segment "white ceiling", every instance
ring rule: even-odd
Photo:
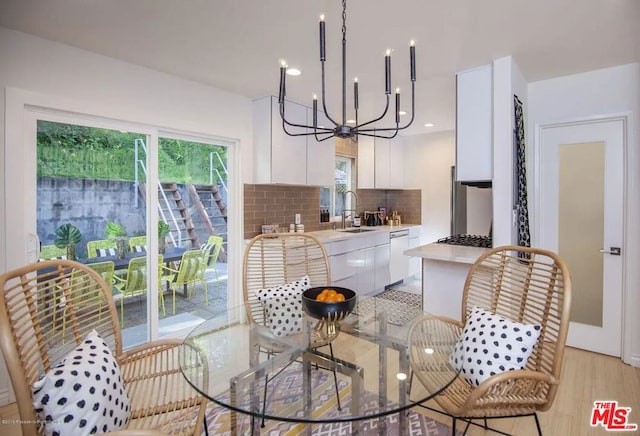
[[[528,82],[616,65],[640,61],[640,0],[349,0],[347,6],[347,50],[348,110],[351,106],[351,78],[358,76],[360,84],[360,121],[382,110],[384,103],[384,51],[392,48],[392,88],[401,87],[405,105],[410,101],[408,41],[415,40],[417,49],[416,120],[409,133],[448,130],[455,127],[454,74],[458,71],[489,63],[494,59],[512,54]],[[279,60],[283,59],[302,70],[302,75],[287,80],[287,96],[292,99],[311,106],[311,94],[320,92],[318,18],[321,12],[327,16],[327,104],[334,115],[341,116],[341,59],[340,54],[341,0],[0,0],[0,25],[210,85],[254,98],[278,92]],[[427,121],[437,123],[434,128],[423,128]]]

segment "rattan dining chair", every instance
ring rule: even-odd
[[[428,326],[431,317],[427,316],[415,323],[409,331],[410,357],[412,372],[429,392],[435,392],[452,371],[461,371],[455,381],[443,392],[434,398],[440,409],[426,408],[443,412],[452,418],[454,436],[458,419],[465,421],[468,427],[474,419],[481,419],[486,430],[488,418],[534,416],[538,433],[542,434],[537,412],[548,410],[552,405],[559,385],[569,321],[571,300],[571,279],[566,265],[558,255],[548,250],[515,246],[504,246],[491,249],[479,257],[470,269],[463,289],[461,322],[446,318],[451,328],[441,330],[458,338],[456,349],[450,359],[451,366],[447,369],[430,365],[430,355],[424,351],[452,339],[436,337]]]
[[[309,277],[310,286],[323,286],[331,284],[330,266],[325,248],[319,240],[311,235],[303,233],[272,233],[258,235],[249,242],[245,250],[243,268],[243,293],[248,317],[256,325],[261,327],[258,340],[263,339],[260,343],[260,347],[269,354],[273,354],[279,351],[277,347],[271,340],[275,336],[269,327],[268,318],[263,305],[256,295],[256,291],[274,289],[281,285],[297,281],[305,276]],[[331,358],[334,359],[333,348],[331,342],[334,338],[329,339],[317,335],[314,330],[310,347],[315,348],[328,346]],[[333,370],[338,408],[341,408],[336,372]],[[269,373],[265,378],[265,390],[263,400],[263,410],[266,398]],[[264,418],[261,423],[264,427]]]
[[[183,341],[176,339],[165,339],[151,342],[123,351],[120,326],[110,288],[96,271],[80,263],[66,260],[49,260],[25,266],[0,275],[0,343],[15,395],[23,436],[43,434],[45,417],[39,414],[33,400],[41,394],[34,385],[56,376],[59,372],[70,371],[69,379],[55,383],[55,388],[67,389],[64,398],[53,403],[54,395],[61,395],[51,384],[41,403],[53,407],[85,407],[80,415],[74,417],[63,412],[64,421],[74,418],[77,428],[66,434],[79,434],[84,421],[99,418],[103,404],[107,397],[101,389],[94,393],[95,387],[103,380],[107,370],[101,361],[115,361],[111,374],[121,371],[118,381],[124,386],[130,406],[130,416],[124,430],[141,434],[174,433],[200,436],[207,402],[193,390],[183,377],[178,362],[178,350]],[[95,342],[89,348],[87,339],[97,333],[104,342],[103,354],[91,358]],[[201,362],[203,374],[207,375],[206,358],[200,355],[200,359],[188,359]],[[119,401],[123,401],[123,394],[107,393]],[[199,353],[184,346],[181,353]],[[75,390],[81,398],[69,397]],[[107,385],[117,382],[114,377]]]

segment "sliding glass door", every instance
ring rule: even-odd
[[[25,219],[34,223],[37,259],[71,257],[100,271],[114,271],[108,274],[126,348],[158,337],[182,335],[204,320],[227,307],[227,201],[228,197],[227,144],[217,144],[206,138],[172,134],[129,124],[44,110],[27,110],[25,143],[27,160],[31,160],[25,173],[25,193],[35,192],[25,200]]]

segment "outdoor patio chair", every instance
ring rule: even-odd
[[[77,434],[94,428],[100,433],[121,429],[130,434],[180,434],[201,435],[207,402],[188,385],[180,371],[178,353],[200,353],[177,338],[150,342],[123,352],[121,332],[111,290],[99,274],[87,266],[69,260],[48,260],[25,266],[0,275],[0,346],[15,395],[22,436],[34,436],[46,433]],[[205,379],[208,375],[206,356],[185,358],[200,365]],[[62,298],[65,302],[64,307],[57,304]]]
[[[144,235],[140,236],[136,236],[129,239],[129,249],[131,253],[138,253],[147,251],[147,237]]]
[[[127,271],[125,278],[114,275],[115,283],[115,287],[120,291],[120,305],[121,327],[124,327],[124,300],[130,297],[147,294],[147,262],[146,257],[136,257],[129,260]],[[163,260],[163,256],[158,254],[158,286],[157,288],[159,301],[162,311],[164,317],[166,314],[164,299],[161,284],[161,279]]]
[[[321,242],[312,235],[301,233],[280,233],[278,234],[262,234],[255,237],[249,242],[245,250],[243,268],[243,293],[248,317],[256,326],[259,350],[271,355],[281,351],[274,338],[282,334],[293,338],[297,335],[304,336],[303,329],[298,333],[277,331],[277,318],[281,311],[268,309],[270,299],[277,297],[287,305],[292,297],[300,300],[300,314],[287,313],[287,317],[292,321],[302,323],[305,317],[302,311],[301,291],[312,286],[326,286],[331,284],[330,266],[326,252]],[[333,348],[331,342],[335,337],[325,337],[313,328],[310,348],[329,346],[330,356],[334,359]],[[333,371],[338,408],[341,408],[336,371]],[[267,386],[270,380],[268,372],[265,376],[265,382],[263,410],[266,404]]]
[[[166,274],[161,278],[167,282],[167,288],[172,290],[173,306],[173,314],[175,314],[176,307],[175,296],[177,286],[183,286],[188,299],[193,296],[194,289],[197,283],[202,283],[204,290],[205,302],[208,306],[208,285],[204,275],[205,267],[205,262],[202,251],[198,249],[185,251],[182,255],[178,270],[164,265],[163,269]]]
[[[446,369],[430,364],[430,355],[425,350],[436,347],[449,339],[437,336],[429,325],[434,317],[427,316],[413,325],[409,333],[411,371],[430,393],[435,393],[458,371],[459,375],[451,385],[433,398],[441,410],[425,407],[448,415],[453,419],[452,434],[456,435],[456,420],[461,419],[470,425],[474,419],[483,419],[482,427],[487,428],[487,418],[534,416],[538,434],[542,434],[536,411],[547,411],[552,405],[560,382],[564,351],[569,322],[571,299],[571,279],[565,263],[554,253],[546,250],[516,246],[492,248],[479,257],[469,271],[464,288],[462,300],[462,322],[445,318],[451,329],[436,329],[458,340],[449,360],[451,367]]]
[[[87,242],[87,257],[92,258],[110,256],[115,256],[117,253],[117,246],[115,240],[105,239],[107,240],[95,240]]]
[[[217,260],[220,252],[223,245],[223,238],[219,236],[211,235],[208,239],[207,243],[201,245],[201,249],[205,260],[204,265],[205,270],[209,268],[213,268],[217,282],[219,280],[217,268]]]
[[[41,247],[39,255],[39,259],[45,260],[54,259],[66,259],[67,253],[66,247],[64,248],[59,248],[54,245],[45,245]]]
[[[82,270],[73,270],[70,280],[69,295],[65,297],[72,299],[70,307],[74,307],[77,310],[95,310],[95,305],[102,293],[102,288],[101,284],[91,280]],[[98,262],[87,265],[90,268],[98,273],[105,282],[109,290],[113,290],[114,284],[114,262],[109,261]],[[62,318],[63,324],[63,329],[66,328],[66,315],[67,303],[65,299],[63,303],[65,314]],[[98,309],[98,316],[101,317],[104,304],[101,304]]]

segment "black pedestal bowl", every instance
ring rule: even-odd
[[[353,311],[356,303],[356,293],[352,290],[347,288],[330,286],[308,288],[302,295],[302,306],[306,314],[313,318],[320,320],[315,329],[321,329],[325,324],[327,328],[327,334],[332,335],[336,333],[337,329],[337,322],[343,319]],[[332,289],[339,293],[344,295],[345,300],[338,302],[330,302],[316,301],[316,297],[325,289]]]

